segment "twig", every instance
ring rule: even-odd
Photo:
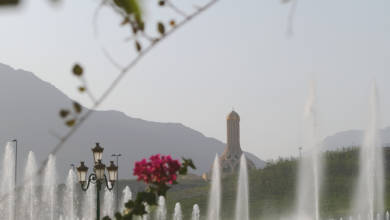
[[[171,1],[167,0],[166,1],[166,3],[168,7],[169,7],[174,11],[182,16],[186,18],[187,17],[189,16],[183,11],[174,5]]]
[[[287,21],[287,30],[286,32],[287,36],[291,37],[294,33],[293,32],[293,27],[295,15],[296,10],[297,6],[298,0],[292,0],[292,4],[290,10]]]
[[[94,103],[92,107],[86,111],[86,113],[81,116],[78,121],[68,132],[55,146],[51,151],[49,155],[54,155],[62,148],[69,138],[73,136],[84,123],[95,111],[100,105],[111,93],[117,86],[120,82],[129,72],[133,67],[137,65],[140,60],[152,50],[156,46],[165,40],[183,26],[203,12],[210,8],[212,6],[220,0],[213,0],[208,3],[184,19],[167,32],[160,38],[152,43],[138,54],[139,55],[135,58],[122,69],[119,74],[101,96]],[[31,175],[34,176],[41,175],[45,168],[49,159],[47,157],[42,163],[35,175]],[[1,196],[0,203],[4,201],[10,194],[10,193]],[[26,178],[20,186],[22,186],[33,178]]]

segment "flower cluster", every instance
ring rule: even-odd
[[[177,160],[172,159],[170,155],[166,156],[158,154],[150,157],[148,161],[144,159],[135,163],[133,175],[138,176],[138,181],[142,181],[148,184],[150,183],[158,185],[164,185],[168,183],[173,185],[176,181],[178,173],[181,167],[181,163]]]

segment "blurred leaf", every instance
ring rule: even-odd
[[[141,203],[145,202],[150,205],[157,205],[157,198],[155,193],[153,192],[138,192],[136,198],[136,207],[138,202],[139,204],[141,201]]]
[[[69,110],[63,109],[61,109],[59,113],[60,117],[63,118],[67,117],[69,114],[70,113]]]
[[[121,25],[125,25],[129,23],[130,21],[131,20],[127,17],[125,17],[121,24]]]
[[[82,109],[82,106],[77,102],[73,102],[73,107],[76,113],[81,113]]]
[[[80,76],[83,74],[83,68],[78,64],[76,64],[74,65],[72,70],[74,75],[79,77]]]
[[[165,197],[167,193],[167,191],[171,188],[165,184],[163,185],[159,185],[157,192],[158,196],[163,196]]]
[[[75,119],[69,119],[71,120],[67,120],[66,123],[67,126],[70,127],[74,126],[74,125],[76,121]]]
[[[14,6],[19,4],[21,2],[18,0],[0,0],[0,7],[3,6]]]
[[[195,170],[196,168],[196,166],[194,164],[192,159],[182,158],[183,162],[183,166],[189,167]]]
[[[136,14],[141,15],[141,11],[140,6],[138,0],[114,0],[115,4],[119,7],[123,9],[128,15],[133,14],[137,16],[138,15]]]
[[[130,200],[126,203],[125,202],[125,207],[129,209],[130,209],[134,208],[135,204],[134,201]]]
[[[163,35],[165,34],[165,27],[163,23],[162,22],[158,22],[158,32]]]
[[[141,44],[137,41],[135,41],[136,50],[139,52],[142,50]]]
[[[82,86],[81,86],[79,87],[78,88],[79,92],[85,92],[86,90],[86,88]]]

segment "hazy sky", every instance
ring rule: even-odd
[[[337,0],[317,1],[299,0],[294,25],[294,34],[292,38],[286,37],[287,19],[289,7],[276,0],[222,0],[217,5],[182,29],[152,52],[122,81],[120,85],[100,109],[114,109],[125,112],[128,116],[162,122],[180,122],[209,136],[225,141],[225,117],[233,107],[241,116],[241,142],[243,148],[264,159],[297,154],[297,149],[302,142],[302,120],[304,104],[308,95],[309,83],[313,74],[317,82],[320,136],[324,137],[346,129],[363,129],[366,123],[368,98],[371,83],[375,78],[379,88],[383,126],[390,126],[390,2],[386,0]],[[29,0],[20,10],[0,9],[0,62],[33,72],[41,78],[51,83],[73,98],[80,100],[87,106],[91,103],[75,91],[79,83],[69,72],[74,61],[80,61],[85,67],[88,80],[95,94],[99,95],[118,72],[105,58],[100,48],[102,43],[119,62],[124,63],[132,57],[133,45],[124,41],[127,32],[117,25],[121,21],[107,9],[102,11],[98,20],[99,40],[93,36],[92,19],[98,1],[88,0],[64,0],[57,8],[43,0]],[[148,2],[157,2],[153,0],[144,0]],[[164,16],[165,22],[170,17]]]

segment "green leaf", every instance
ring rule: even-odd
[[[182,166],[179,170],[179,174],[182,175],[186,175],[188,171],[188,170],[187,166]]]
[[[73,107],[76,113],[81,113],[82,111],[82,106],[77,102],[73,102]]]
[[[61,109],[59,113],[60,117],[62,118],[66,118],[69,114],[70,113],[69,110],[63,109]]]
[[[72,70],[74,75],[79,77],[82,76],[83,72],[83,68],[78,64],[76,64],[74,65]]]
[[[135,204],[134,201],[130,200],[126,203],[125,202],[125,207],[129,209],[130,209],[134,208]]]
[[[165,197],[167,193],[167,192],[170,188],[168,185],[164,184],[163,185],[159,185],[158,188],[157,192],[158,196],[163,196]]]
[[[119,7],[123,9],[128,15],[133,14],[137,16],[137,15],[141,15],[141,9],[138,0],[114,0],[115,4]]]
[[[157,198],[155,193],[151,192],[138,192],[137,194],[136,201],[136,205],[141,202],[145,202],[149,204],[150,205],[157,205]]]
[[[158,32],[163,35],[165,34],[165,27],[163,23],[162,22],[158,22],[158,26],[157,29],[158,27]]]
[[[191,168],[195,170],[196,168],[196,166],[194,164],[192,159],[190,159],[182,158],[184,162],[185,165],[190,167]]]
[[[75,119],[72,119],[68,120],[64,123],[69,127],[75,126],[73,125],[77,122],[76,121]]]

